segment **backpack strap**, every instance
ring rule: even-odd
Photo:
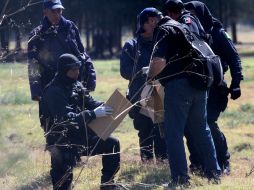
[[[166,26],[176,28],[182,33],[185,38],[186,41],[189,45],[191,49],[192,47],[191,41],[193,41],[192,34],[192,33],[187,27],[180,23],[174,20],[169,20],[168,22],[163,25]]]

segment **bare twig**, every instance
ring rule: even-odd
[[[33,0],[31,0],[24,6],[14,12],[7,15],[8,14],[4,14],[6,8],[8,4],[9,0],[6,2],[6,3],[4,8],[1,14],[0,19],[0,25],[2,24],[3,20],[16,14],[26,10],[27,8],[41,3],[44,1],[40,1],[42,0],[32,3],[30,2]]]

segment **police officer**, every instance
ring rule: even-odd
[[[173,19],[185,25],[191,32],[200,37],[208,41],[206,33],[203,27],[198,18],[193,15],[190,11],[186,10],[182,1],[180,0],[167,0],[164,5],[163,7],[165,14],[169,16]],[[185,130],[184,134],[186,138],[188,148],[191,153],[189,158],[190,158],[191,163],[190,165],[190,169],[192,173],[198,173],[202,168],[201,164],[199,163],[203,163],[203,161],[200,156],[196,156],[198,155],[198,149],[196,152],[195,148],[195,144],[189,128],[185,128]],[[192,156],[192,152],[193,154],[195,150],[195,154],[196,155]]]
[[[137,103],[140,99],[141,92],[143,88],[146,81],[146,75],[144,74],[148,68],[153,47],[152,36],[153,38],[153,33],[151,30],[142,28],[145,21],[138,18],[138,23],[137,38],[132,39],[126,42],[123,48],[122,53],[120,59],[120,72],[122,77],[129,80],[128,99],[133,103]],[[138,130],[141,160],[144,162],[148,161],[152,161],[155,154],[157,161],[161,161],[167,159],[165,141],[161,138],[159,130],[159,126],[164,124],[153,124],[153,121],[148,117],[144,115],[139,112],[141,106],[139,103],[129,112],[129,116],[133,119],[133,124],[135,129]],[[159,11],[155,16],[160,14],[163,15]]]
[[[59,58],[57,74],[51,82],[46,88],[43,94],[41,102],[41,113],[40,117],[45,133],[47,148],[51,155],[51,169],[50,173],[54,189],[61,190],[66,190],[70,188],[73,177],[73,169],[79,156],[85,155],[89,156],[99,154],[106,154],[102,156],[102,164],[103,166],[101,180],[101,190],[112,189],[116,189],[117,187],[113,180],[115,175],[119,169],[120,165],[120,145],[118,140],[110,136],[106,141],[101,140],[96,134],[87,127],[87,124],[96,118],[107,116],[112,114],[112,108],[104,105],[100,102],[96,101],[84,91],[85,89],[80,82],[77,81],[81,64],[78,58],[71,54],[64,54]]]
[[[184,8],[184,5],[182,1],[180,0],[167,0],[164,4],[163,6],[164,14],[179,22],[186,25],[190,31],[203,38],[204,39],[206,39],[206,34],[203,28],[203,27],[198,19],[192,15],[191,14],[191,13]]]
[[[189,185],[189,178],[187,166],[187,162],[184,147],[183,137],[185,128],[189,128],[193,137],[195,140],[195,145],[199,148],[202,158],[205,162],[205,176],[218,183],[220,170],[216,157],[216,154],[209,127],[207,126],[206,119],[206,106],[207,92],[204,90],[200,90],[192,87],[189,81],[189,76],[183,72],[183,68],[191,63],[189,59],[184,59],[190,52],[189,44],[186,40],[183,34],[177,27],[173,27],[170,23],[178,23],[167,17],[161,18],[153,16],[157,9],[151,8],[145,8],[140,14],[140,20],[143,16],[146,21],[144,24],[144,28],[149,28],[154,30],[154,41],[155,45],[148,74],[149,78],[148,82],[157,78],[164,87],[165,95],[164,99],[165,121],[166,140],[172,181],[168,186],[183,185]]]
[[[232,80],[229,89],[227,87],[226,80],[219,86],[214,86],[210,89],[208,102],[207,109],[207,118],[209,126],[211,130],[217,154],[219,164],[225,174],[230,174],[230,166],[229,161],[230,155],[228,151],[227,142],[225,136],[219,128],[217,122],[221,112],[222,112],[226,109],[228,101],[228,93],[230,93],[233,100],[237,99],[241,96],[241,92],[240,83],[243,78],[242,72],[241,61],[239,56],[230,38],[229,38],[222,25],[218,20],[214,18],[205,4],[199,1],[192,1],[185,4],[185,8],[191,11],[195,15],[197,16],[204,28],[206,33],[210,34],[212,38],[211,42],[211,47],[215,54],[219,55],[221,59],[222,64],[224,73],[230,68],[230,72]],[[191,155],[190,155],[192,166],[197,168],[201,163],[199,162],[199,158],[193,146],[189,146],[190,151]]]
[[[32,100],[38,101],[40,100],[43,88],[52,80],[57,70],[57,64],[58,57],[64,53],[71,53],[75,55],[82,61],[82,65],[80,68],[80,72],[79,79],[89,91],[95,90],[96,80],[95,71],[93,65],[89,56],[87,55],[81,42],[80,36],[77,28],[73,22],[64,18],[62,15],[64,8],[60,0],[43,0],[43,11],[44,17],[42,21],[42,25],[38,26],[32,32],[28,44],[28,69],[30,88]]]

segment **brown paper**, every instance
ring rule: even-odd
[[[116,89],[109,99],[107,101],[105,104],[113,108],[113,114],[110,116],[103,117],[99,118],[97,118],[87,125],[98,135],[98,136],[104,140],[106,140],[110,135],[119,125],[124,118],[128,113],[132,106],[132,104]]]
[[[164,105],[163,100],[164,102],[164,92],[163,87],[159,84],[155,84],[153,90],[151,94],[147,98],[149,99],[146,101],[146,105],[141,107],[140,113],[152,119],[153,123],[160,123],[164,122]]]

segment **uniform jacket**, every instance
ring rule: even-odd
[[[229,66],[232,79],[232,83],[238,84],[239,85],[241,80],[243,80],[242,70],[240,57],[233,43],[224,29],[222,25],[218,20],[213,17],[209,10],[204,3],[197,1],[192,1],[185,4],[186,9],[187,8],[194,9],[198,18],[200,21],[205,30],[205,32],[210,34],[212,38],[211,47],[215,54],[219,55],[220,56],[224,72],[226,72]]]
[[[62,16],[58,28],[53,28],[46,17],[43,20],[41,25],[36,28],[31,32],[30,39],[28,45],[28,68],[30,87],[32,99],[39,96],[40,97],[44,88],[53,78],[57,70],[57,63],[59,56],[65,53],[70,53],[75,55],[80,59],[82,59],[83,65],[81,69],[79,80],[85,83],[86,87],[90,90],[94,90],[96,83],[96,77],[94,68],[91,60],[89,56],[87,55],[81,42],[80,36],[77,28],[72,21],[67,20]]]
[[[132,39],[126,42],[123,48],[122,53],[120,59],[120,72],[122,77],[128,80],[129,80],[129,92],[128,96],[132,103],[136,102],[136,101],[140,100],[140,95],[146,81],[146,75],[142,74],[142,67],[146,67],[149,66],[150,60],[151,55],[153,47],[153,44],[151,40],[147,40],[141,37],[136,38],[138,39]]]
[[[203,38],[204,39],[206,39],[206,34],[203,27],[200,22],[199,19],[194,16],[188,11],[186,11],[186,10],[182,12],[180,16],[177,20],[179,23],[185,24],[192,33],[194,33],[199,36]]]
[[[211,47],[215,54],[219,55],[220,56],[223,67],[224,72],[228,71],[228,66],[230,69],[231,76],[232,78],[232,82],[238,83],[239,84],[241,80],[243,80],[242,70],[240,57],[232,41],[229,37],[220,23],[214,19],[213,26],[211,29],[210,33],[212,37],[213,43],[212,41]]]
[[[85,144],[87,135],[90,136],[94,134],[87,126],[87,124],[96,118],[95,114],[93,110],[97,107],[103,103],[101,102],[95,101],[91,96],[84,92],[84,88],[80,82],[76,82],[71,80],[66,77],[57,74],[53,80],[46,88],[43,94],[42,99],[40,103],[41,111],[40,116],[41,122],[43,126],[48,145],[59,144],[66,144],[70,145],[74,144],[78,144],[80,145]]]

